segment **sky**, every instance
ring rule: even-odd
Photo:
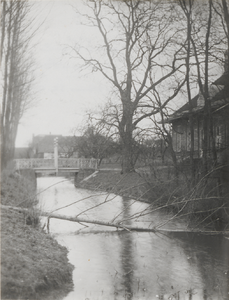
[[[35,64],[34,82],[32,86],[32,94],[33,104],[20,121],[16,143],[16,147],[23,147],[27,146],[31,143],[33,135],[44,134],[72,135],[74,131],[77,136],[81,134],[80,130],[85,122],[85,118],[87,110],[95,110],[106,102],[111,94],[109,82],[98,72],[90,73],[81,72],[79,60],[67,54],[70,53],[70,47],[76,44],[89,46],[96,45],[100,37],[95,28],[83,26],[79,15],[75,12],[74,7],[78,9],[81,14],[87,14],[85,5],[83,4],[84,0],[29,0],[34,4],[31,16],[34,21],[34,26],[38,28],[35,36],[33,50],[33,57]],[[89,51],[94,51],[91,47]],[[179,108],[180,104],[175,109]]]
[[[52,134],[73,135],[73,129],[81,128],[85,114],[88,109],[95,109],[106,101],[108,94],[108,83],[98,73],[86,74],[81,72],[79,62],[67,55],[68,47],[76,43],[84,43],[96,38],[94,30],[81,25],[79,18],[71,5],[76,6],[79,11],[83,13],[85,9],[80,0],[57,0],[53,1],[43,0],[37,0],[32,11],[36,17],[36,24],[40,24],[39,29],[36,33],[33,50],[33,58],[35,62],[35,80],[32,86],[33,105],[22,118],[18,130],[18,134],[16,142],[16,147],[20,147],[27,146],[31,141],[33,135],[42,134]]]

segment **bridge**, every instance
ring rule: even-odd
[[[81,170],[86,170],[97,169],[98,165],[98,159],[72,158],[45,159],[39,158],[32,158],[30,159],[15,159],[14,161],[14,165],[15,169],[19,171],[23,169],[32,169],[37,173],[42,173],[46,172],[50,173],[54,173],[58,174],[58,172],[70,172],[77,173]]]

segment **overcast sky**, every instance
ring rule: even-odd
[[[33,134],[58,134],[67,135],[72,134],[72,129],[81,126],[83,118],[87,109],[97,108],[99,104],[105,103],[108,93],[108,83],[98,73],[85,75],[79,69],[79,65],[77,61],[65,55],[68,45],[74,45],[75,42],[79,43],[95,39],[95,33],[93,30],[81,25],[78,17],[71,5],[76,6],[83,13],[85,9],[80,0],[57,0],[53,1],[43,0],[37,0],[33,9],[34,14],[38,16],[37,21],[43,23],[36,34],[36,38],[37,44],[34,48],[34,57],[36,68],[35,79],[36,79],[32,88],[34,99],[34,107],[31,108],[22,119],[19,128],[16,146],[25,146],[30,142]]]
[[[100,104],[101,105],[107,101],[111,91],[109,83],[99,72],[87,73],[80,71],[79,61],[65,54],[69,52],[70,46],[79,45],[85,45],[93,52],[92,44],[97,45],[98,38],[101,38],[96,28],[81,25],[81,20],[78,14],[74,10],[74,6],[82,14],[87,14],[86,7],[83,3],[85,0],[28,0],[35,4],[32,11],[32,17],[35,21],[34,26],[39,28],[36,33],[35,40],[36,46],[33,47],[33,55],[35,63],[35,81],[32,87],[32,95],[34,99],[34,106],[30,108],[22,119],[18,129],[18,134],[16,142],[16,147],[20,147],[28,145],[32,139],[32,135],[43,134],[52,134],[73,135],[73,129],[82,127],[82,124],[85,119],[86,109],[96,110]],[[176,104],[174,110],[180,106],[180,102],[176,100]]]

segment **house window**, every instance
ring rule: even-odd
[[[189,126],[187,129],[187,151],[190,151],[191,149],[191,134]]]
[[[200,150],[203,150],[203,129],[200,130],[199,142],[199,146]]]
[[[224,141],[225,147],[228,147],[229,140],[228,139],[228,133],[229,131],[227,123],[225,126],[224,140],[225,142]]]
[[[181,150],[181,143],[182,139],[181,138],[181,134],[179,133],[177,133],[177,152],[180,152]]]
[[[196,128],[198,127],[194,128],[194,150],[197,151],[198,149],[198,128]]]
[[[172,138],[173,148],[176,153],[177,151],[177,134],[173,129],[172,134]]]
[[[215,145],[217,149],[218,149],[222,147],[222,126],[216,126],[215,132],[216,130]]]
[[[173,128],[173,148],[175,152],[180,152],[185,149],[186,145],[186,135],[184,133],[184,126],[180,125],[174,125]]]

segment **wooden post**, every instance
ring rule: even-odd
[[[56,170],[56,175],[58,175],[58,138],[57,136],[54,140],[54,166]]]
[[[77,184],[78,172],[75,172],[74,177],[74,184],[76,188],[77,186]]]

